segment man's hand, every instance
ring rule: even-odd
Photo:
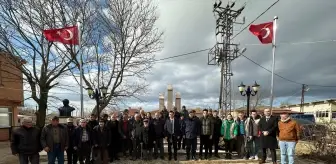
[[[157,141],[153,141],[154,145],[156,142]]]
[[[76,146],[72,149],[77,150],[77,147]]]
[[[252,140],[252,136],[247,137],[250,139],[248,140]]]
[[[180,139],[180,136],[177,136],[177,139]]]
[[[266,136],[270,133],[267,131],[263,131],[263,135]]]
[[[44,151],[49,152],[50,151],[49,147],[45,147],[44,150]]]
[[[212,135],[210,135],[209,139],[211,140],[212,139]]]

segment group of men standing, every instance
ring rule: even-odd
[[[251,111],[251,117],[245,118],[243,113],[239,113],[238,118],[234,119],[229,113],[225,119],[221,119],[216,110],[212,111],[207,109],[203,109],[203,116],[197,118],[194,110],[188,111],[184,105],[180,113],[176,109],[169,111],[166,109],[156,113],[153,119],[150,113],[146,113],[142,110],[129,119],[129,114],[126,109],[120,119],[115,112],[108,121],[108,115],[105,115],[97,122],[95,115],[91,115],[91,120],[81,119],[76,127],[72,118],[67,118],[67,125],[60,124],[58,116],[53,117],[50,124],[46,125],[42,130],[32,127],[32,120],[28,119],[24,119],[21,127],[15,130],[12,135],[11,142],[12,153],[18,156],[21,164],[28,164],[28,160],[33,164],[39,164],[39,153],[42,149],[47,152],[49,164],[54,164],[56,159],[59,164],[64,164],[64,150],[67,154],[68,164],[76,164],[78,160],[82,164],[88,164],[91,162],[98,164],[106,164],[115,160],[119,160],[118,154],[120,151],[124,157],[130,156],[132,160],[140,159],[147,160],[151,159],[151,157],[164,159],[164,140],[168,141],[168,160],[177,160],[177,151],[182,148],[186,150],[186,160],[196,160],[197,139],[200,138],[199,159],[206,159],[211,158],[214,153],[215,157],[219,158],[218,152],[220,137],[223,137],[225,144],[226,158],[231,159],[233,150],[236,150],[240,158],[258,159],[258,151],[263,150],[262,161],[265,162],[268,148],[272,155],[272,161],[276,164],[276,155],[275,150],[278,146],[277,135],[279,130],[280,147],[286,147],[286,153],[280,157],[285,158],[288,154],[289,162],[294,161],[292,152],[293,142],[297,142],[299,130],[296,123],[290,122],[290,119],[283,117],[279,123],[277,117],[271,116],[270,109],[265,109],[263,118],[259,117],[256,111]],[[214,152],[211,150],[214,146]],[[286,127],[290,124],[290,128]]]

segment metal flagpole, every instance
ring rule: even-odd
[[[83,68],[83,63],[82,54],[80,54],[80,62],[79,66],[80,70],[80,96],[81,106],[80,111],[81,109],[80,116],[82,119],[84,116],[84,110],[83,95],[83,70],[82,66]],[[80,24],[81,23],[77,22],[78,33],[78,37],[79,43],[79,45],[81,41],[80,38]]]
[[[270,104],[271,114],[272,112],[273,105],[274,91],[274,75],[275,61],[275,57],[276,41],[275,43],[276,36],[276,32],[277,26],[276,22],[278,18],[279,17],[275,16],[273,22],[273,34],[272,51],[272,69],[271,73],[272,71],[271,80],[271,85],[270,100]]]

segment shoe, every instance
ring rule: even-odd
[[[215,157],[220,158],[219,154],[215,154]]]
[[[254,158],[255,160],[259,160],[258,156],[255,156]]]
[[[177,156],[174,156],[174,160],[177,161]]]
[[[168,159],[170,161],[172,158],[170,155]]]
[[[206,154],[204,158],[206,161],[208,158],[208,156]]]
[[[248,160],[253,160],[255,158],[252,156],[248,158],[250,159]]]
[[[198,159],[194,156],[192,156],[192,160],[196,160]]]
[[[200,156],[199,154],[199,159],[202,160],[203,159],[201,154]]]

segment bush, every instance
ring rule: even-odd
[[[336,159],[336,150],[335,152],[336,146],[336,123],[325,123],[321,124],[317,124],[313,125],[305,126],[302,134],[302,139],[308,142],[304,145],[309,149],[310,153],[310,154],[306,156],[310,158],[318,159],[329,162],[334,162]]]

